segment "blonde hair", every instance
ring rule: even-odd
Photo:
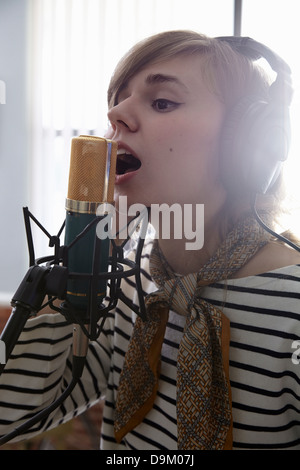
[[[148,65],[170,59],[181,54],[197,54],[202,56],[202,71],[203,77],[211,91],[217,94],[220,99],[226,106],[230,107],[242,97],[248,94],[266,98],[269,88],[269,83],[265,74],[249,59],[233,50],[229,44],[193,31],[180,30],[178,31],[169,31],[157,34],[139,42],[133,47],[128,52],[120,61],[115,70],[110,82],[108,90],[108,103],[109,109],[117,103],[118,95],[131,78]]]

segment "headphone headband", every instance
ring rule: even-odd
[[[274,83],[271,87],[272,91],[279,86],[281,93],[283,91],[282,87],[284,87],[284,96],[287,106],[291,104],[293,93],[291,74],[291,70],[289,66],[281,57],[268,47],[261,43],[256,41],[249,37],[231,36],[224,36],[220,37],[216,37],[215,40],[223,41],[229,44],[233,50],[247,57],[251,60],[255,61],[263,57],[269,64],[273,70],[277,73],[277,77]],[[280,96],[279,92],[276,96]]]

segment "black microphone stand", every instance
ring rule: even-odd
[[[70,273],[67,266],[68,250],[101,220],[104,216],[97,216],[75,239],[69,246],[60,245],[60,237],[65,225],[65,221],[57,235],[51,236],[29,210],[26,206],[23,210],[29,254],[29,261],[30,267],[13,297],[11,302],[13,309],[0,338],[5,343],[6,363],[9,358],[28,319],[36,315],[48,305],[52,310],[62,314],[68,322],[78,325],[81,329],[80,334],[84,334],[88,341],[97,339],[103,329],[104,322],[109,312],[116,307],[118,300],[122,301],[144,320],[147,318],[140,276],[140,260],[148,225],[149,210],[143,214],[138,214],[135,219],[140,224],[140,229],[134,261],[124,258],[124,250],[131,234],[119,245],[111,238],[111,255],[109,259],[109,272],[99,272],[101,245],[101,239],[96,236],[95,240],[92,273]],[[0,438],[0,446],[31,428],[35,424],[43,420],[53,411],[61,405],[70,394],[78,382],[82,374],[85,362],[86,352],[77,354],[73,349],[72,380],[61,396],[49,406],[10,433]],[[68,279],[77,279],[89,279],[89,291],[86,311],[76,310],[65,300],[67,283]],[[54,248],[54,255],[35,259],[34,247],[30,220],[33,220],[49,239],[49,246]],[[139,305],[137,306],[124,295],[121,288],[121,279],[134,276],[137,288]],[[96,285],[99,279],[106,279],[108,288],[107,298],[98,306]],[[0,375],[3,371],[6,364],[0,364]],[[54,303],[58,299],[63,302],[58,306]]]

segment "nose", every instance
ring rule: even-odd
[[[129,103],[130,99],[126,99],[109,110],[108,114],[108,118],[114,131],[121,130],[125,130],[131,132],[136,132],[138,129],[138,120],[137,115],[134,109],[134,105]]]

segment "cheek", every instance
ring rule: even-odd
[[[219,172],[220,139],[223,122],[223,113],[217,113],[213,118],[207,117],[207,120],[202,120],[202,124],[195,126],[190,134],[190,138],[186,140],[187,158],[191,159],[195,167],[199,167],[207,177],[217,177]]]
[[[147,181],[151,180],[151,185],[163,196],[173,198],[185,194],[188,199],[199,198],[204,199],[207,193],[215,190],[219,182],[219,140],[223,119],[223,113],[218,109],[200,113],[196,112],[182,116],[178,119],[165,122],[161,126],[157,126],[154,133],[147,135],[149,144],[145,146],[150,149],[148,164],[144,165]]]
[[[210,177],[214,175],[218,172],[219,164],[219,134],[214,132],[203,132],[199,133],[199,129],[195,129],[195,133],[187,133],[183,136],[170,142],[165,152],[168,162],[179,172],[189,173],[191,177],[195,171],[206,177]]]
[[[186,201],[200,201],[204,202],[209,194],[216,191],[220,185],[219,158],[219,144],[218,139],[215,134],[208,134],[195,137],[195,135],[189,139],[184,139],[184,145],[181,139],[178,143],[174,142],[170,143],[165,153],[167,153],[167,165],[164,167],[167,172],[161,176],[171,182],[174,190],[176,187],[176,194],[179,199],[182,194]]]

